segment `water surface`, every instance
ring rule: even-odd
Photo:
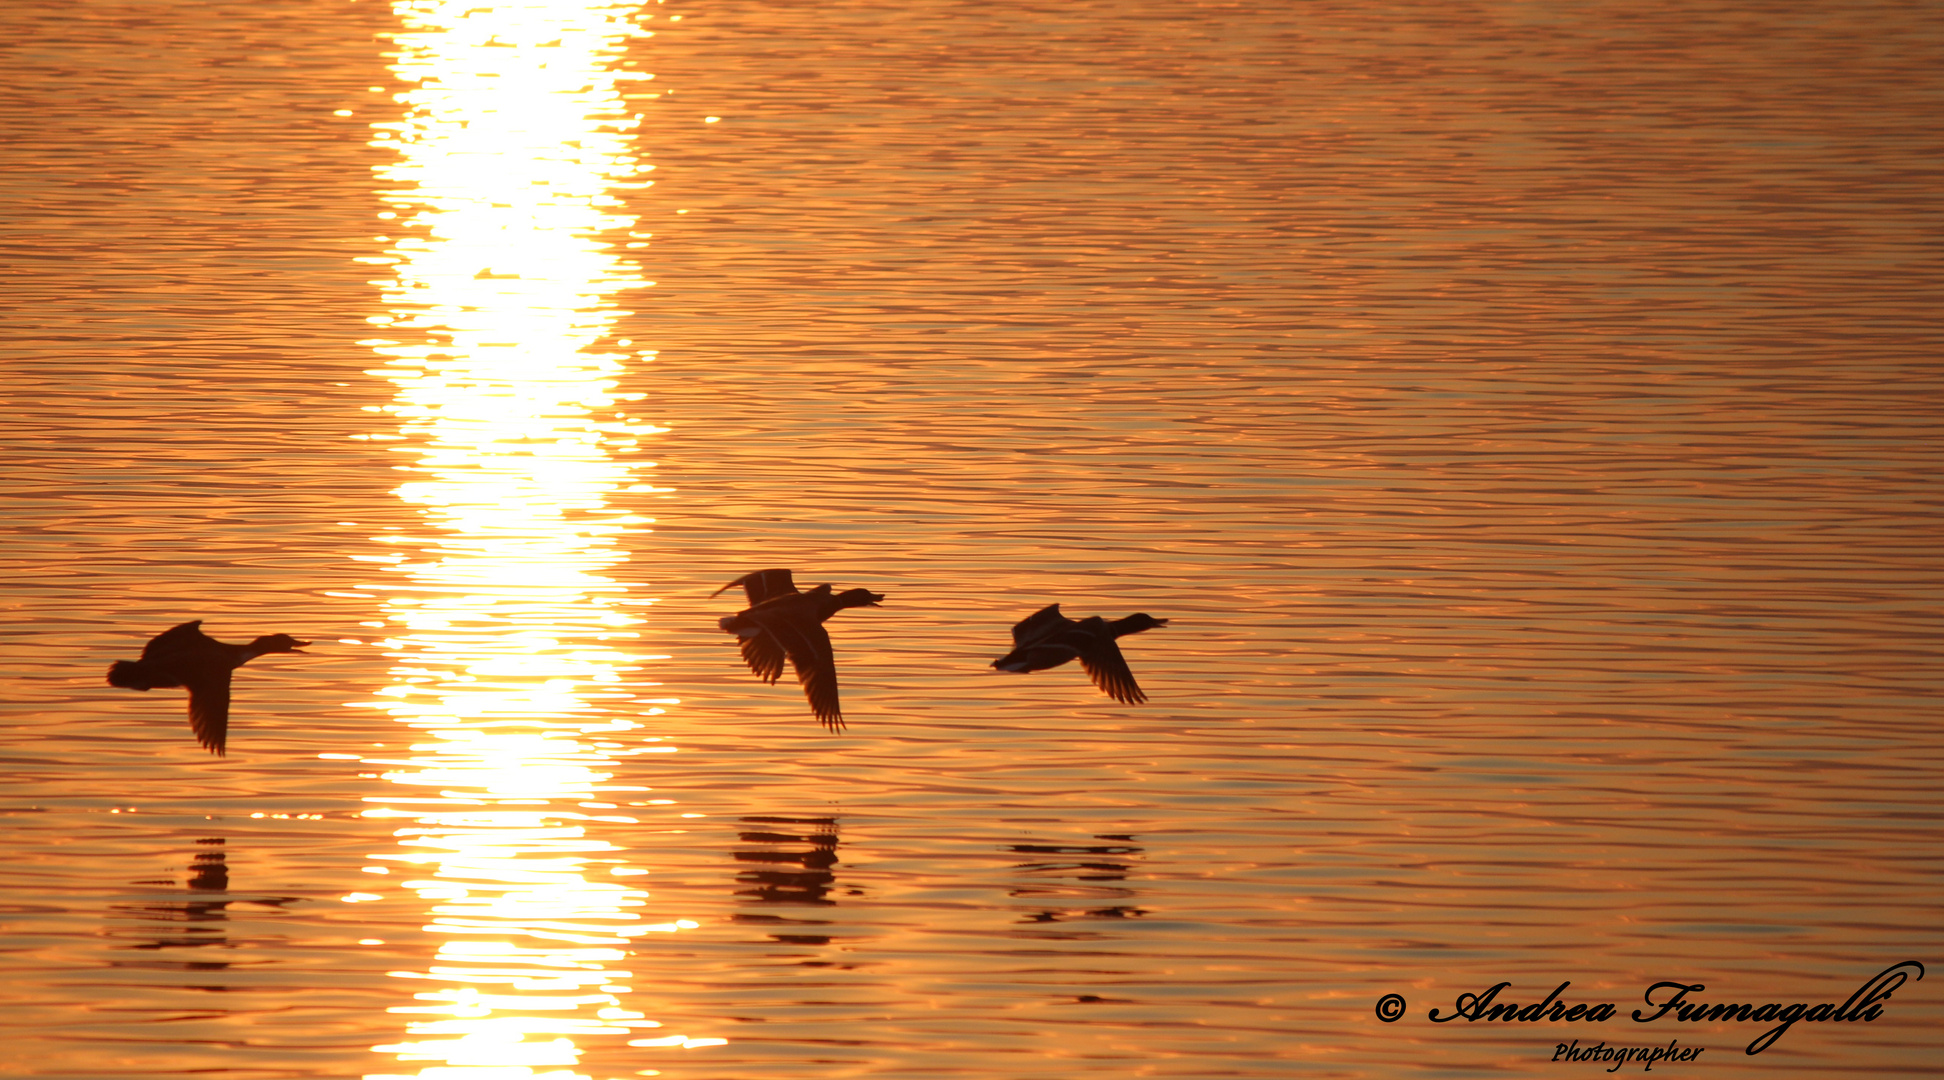
[[[1707,1047],[1680,1075],[1927,1075],[1938,1052],[1935,978],[1905,985],[1872,1023],[1799,1025],[1755,1058],[1756,1024],[1636,1025],[1624,1018],[1657,979],[1706,983],[1708,1000],[1839,1001],[1891,963],[1940,960],[1939,534],[1936,10],[1920,4],[766,4],[91,3],[7,8],[5,97],[5,457],[10,870],[1,879],[8,1075],[314,1077],[1506,1076],[1550,1073],[1559,1040]],[[768,565],[888,598],[832,619],[848,731],[824,733],[794,685],[753,680],[714,621],[738,606],[724,582]],[[318,644],[241,670],[228,758],[190,741],[178,694],[105,688],[103,666],[187,618],[227,641],[283,630]],[[991,671],[1014,621],[1053,601],[1075,616],[1150,611],[1171,623],[1122,643],[1150,702],[1117,706],[1070,667],[1019,677]],[[1598,1026],[1430,1024],[1425,1011],[1502,982],[1523,1003],[1570,979],[1569,1001],[1615,1001],[1622,1018]],[[1410,1001],[1395,1025],[1372,1013],[1386,992]]]

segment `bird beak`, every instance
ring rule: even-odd
[[[313,643],[309,641],[296,641],[294,646],[308,646]],[[301,652],[302,648],[294,647],[289,651],[297,652]]]

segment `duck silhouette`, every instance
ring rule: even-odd
[[[144,691],[155,688],[185,687],[188,691],[188,710],[191,727],[200,744],[219,756],[225,755],[233,670],[261,655],[277,652],[298,652],[309,643],[282,633],[258,637],[246,645],[219,642],[200,631],[200,619],[173,627],[149,640],[139,660],[113,662],[106,679],[113,686]]]
[[[1140,612],[1110,622],[1096,615],[1077,622],[1062,615],[1056,602],[1021,620],[1011,629],[1015,648],[991,665],[999,670],[1022,673],[1047,669],[1078,659],[1094,685],[1110,697],[1125,704],[1138,704],[1147,701],[1116,643],[1116,638],[1166,625],[1167,621]]]
[[[786,657],[794,668],[815,717],[831,732],[845,729],[840,709],[833,647],[822,623],[846,607],[877,606],[886,597],[859,587],[836,593],[830,584],[821,584],[806,593],[798,590],[789,569],[769,569],[749,573],[720,588],[712,596],[741,585],[750,606],[742,612],[718,620],[721,629],[738,637],[742,656],[756,677],[772,685],[780,678]]]

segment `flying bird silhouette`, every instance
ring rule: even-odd
[[[200,619],[173,627],[149,640],[138,661],[115,661],[108,670],[107,681],[112,686],[144,691],[156,688],[185,687],[188,691],[188,710],[191,727],[200,744],[217,755],[225,755],[233,670],[258,656],[275,652],[298,652],[309,643],[282,633],[258,637],[248,644],[219,643],[200,631]]]
[[[1000,670],[1020,673],[1049,669],[1077,658],[1093,683],[1110,697],[1125,704],[1138,704],[1147,701],[1116,643],[1116,638],[1166,625],[1167,621],[1140,612],[1110,622],[1096,615],[1077,622],[1062,615],[1056,602],[1021,620],[1011,629],[1015,648],[991,665]]]
[[[815,717],[831,732],[845,729],[840,709],[833,648],[822,623],[846,607],[876,606],[886,597],[859,587],[834,594],[832,585],[822,583],[806,593],[798,590],[789,569],[767,569],[746,574],[717,590],[712,596],[739,585],[743,587],[750,607],[718,621],[721,629],[738,637],[742,656],[756,677],[772,685],[780,678],[786,657],[794,669]]]

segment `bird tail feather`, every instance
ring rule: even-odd
[[[115,661],[108,670],[107,681],[110,685],[135,690],[147,691],[158,685],[136,661]]]

